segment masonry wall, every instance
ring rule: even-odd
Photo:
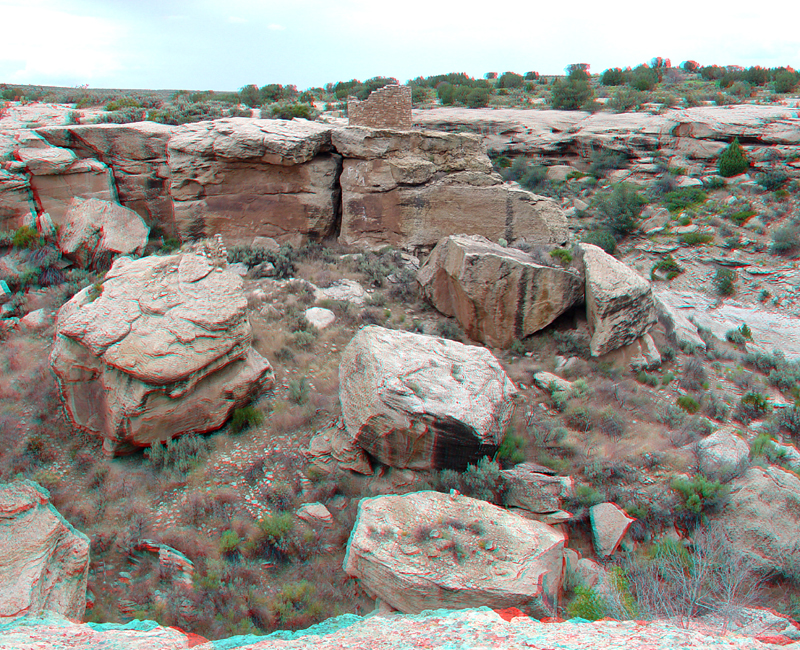
[[[412,95],[410,87],[401,85],[389,85],[372,92],[366,100],[360,101],[354,98],[348,98],[348,108],[349,124],[353,126],[364,126],[374,128],[387,128],[403,130],[410,130],[412,126]]]

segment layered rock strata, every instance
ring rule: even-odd
[[[516,389],[494,356],[484,348],[464,345],[450,340],[368,325],[358,332],[345,349],[340,364],[340,399],[347,431],[355,443],[386,465],[416,469],[463,468],[497,449],[513,414]]]
[[[362,499],[359,505],[358,519],[349,541],[344,566],[346,574],[358,579],[364,589],[393,608],[407,614],[440,608],[456,609],[483,605],[497,608],[517,607],[538,616],[551,615],[555,612],[562,576],[565,536],[548,525],[521,517],[489,503],[463,496],[424,491],[401,496],[393,495]]]
[[[455,317],[469,338],[500,347],[508,347],[515,339],[519,340],[544,328],[571,307],[583,300],[583,278],[574,270],[538,264],[526,253],[520,250],[503,247],[477,235],[453,235],[440,240],[419,271],[417,277],[423,294],[436,309],[446,315]]]
[[[86,590],[89,567],[89,540],[85,535],[75,530],[49,502],[50,495],[44,488],[30,481],[22,480],[0,485],[0,622],[9,617],[38,615],[45,611],[55,612],[79,621],[83,616],[86,604]]]
[[[101,284],[85,288],[59,310],[51,361],[68,414],[75,425],[103,437],[105,452],[115,454],[187,433],[212,431],[222,425],[231,412],[274,383],[271,365],[251,348],[251,328],[247,318],[241,278],[201,256],[190,254],[135,259],[118,258]]]

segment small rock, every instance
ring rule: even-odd
[[[318,502],[303,504],[297,511],[297,516],[302,520],[312,524],[330,524],[333,520],[331,513],[326,506]]]
[[[326,328],[335,322],[336,318],[334,312],[328,309],[319,307],[313,307],[306,310],[304,314],[307,321],[317,329],[321,330]]]

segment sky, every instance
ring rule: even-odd
[[[481,78],[487,71],[561,74],[569,63],[590,63],[592,73],[646,62],[656,56],[669,58],[674,66],[689,58],[705,65],[800,66],[800,4],[786,0],[763,0],[759,3],[711,0],[656,2],[620,0],[523,1],[407,0],[392,3],[379,0],[57,0],[0,0],[0,20],[4,27],[0,47],[0,83],[143,89],[237,90],[247,84],[295,84],[301,89],[343,80],[388,76],[404,82],[413,77],[458,72]]]

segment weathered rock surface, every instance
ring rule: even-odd
[[[595,551],[599,557],[604,558],[610,556],[615,552],[631,524],[635,519],[627,515],[624,510],[614,503],[602,503],[592,506],[589,510],[590,520],[593,536],[593,542]]]
[[[588,319],[591,333],[590,349],[593,356],[598,356],[631,343],[649,330],[656,320],[655,305],[650,283],[629,267],[612,257],[596,246],[588,244],[579,244],[579,248],[585,269],[585,295]]]
[[[544,371],[539,371],[533,374],[533,383],[538,387],[549,392],[565,392],[569,393],[572,389],[572,382],[562,378],[555,374]]]
[[[331,310],[319,307],[311,307],[304,312],[305,318],[310,324],[318,329],[324,329],[331,325],[336,319],[335,314]]]
[[[417,469],[462,468],[497,449],[513,414],[516,389],[496,359],[488,350],[444,339],[368,325],[358,332],[345,349],[340,364],[340,399],[347,430],[352,439],[371,455],[387,465]]]
[[[696,333],[698,326],[707,329],[718,339],[725,340],[727,332],[740,327],[746,323],[752,331],[753,341],[747,344],[748,350],[771,354],[774,350],[780,350],[788,360],[800,359],[800,318],[766,310],[728,300],[720,302],[711,296],[691,291],[674,291],[667,289],[659,289],[657,293],[658,300],[668,309],[677,325],[676,332],[681,331],[681,337],[691,340],[692,332]]]
[[[498,612],[482,607],[473,609],[429,611],[421,615],[361,616],[345,614],[301,631],[280,631],[264,636],[241,636],[231,639],[230,643],[243,650],[364,650],[436,647],[443,648],[513,650],[520,648],[557,648],[565,650],[672,650],[679,647],[695,650],[768,650],[776,646],[750,637],[727,633],[714,636],[705,626],[704,631],[682,628],[663,621],[603,621],[590,622],[579,619],[561,622],[542,622],[519,614],[512,609]],[[0,646],[5,650],[73,650],[174,650],[191,647],[197,650],[213,650],[228,646],[226,640],[203,643],[199,637],[183,634],[175,628],[160,627],[154,621],[134,621],[124,625],[116,624],[74,623],[54,613],[42,618],[19,618],[0,626]]]
[[[516,184],[504,184],[499,176],[493,173],[485,148],[478,137],[469,135],[428,132],[375,130],[362,127],[349,127],[333,131],[332,144],[344,158],[341,180],[342,196],[342,218],[340,239],[342,243],[376,248],[387,245],[410,249],[430,249],[444,236],[461,232],[482,235],[494,240],[504,238],[510,242],[518,240],[544,244],[563,244],[568,238],[567,222],[562,210],[554,201],[523,190]]]
[[[60,231],[58,245],[62,252],[84,268],[94,266],[99,262],[108,261],[115,255],[141,254],[148,241],[149,229],[137,213],[116,203],[94,199],[83,200],[78,198],[73,201],[65,217],[66,222]]]
[[[632,342],[603,355],[601,360],[621,368],[636,371],[657,369],[661,364],[661,356],[650,334],[645,334]]]
[[[443,314],[455,317],[470,338],[500,347],[507,347],[516,339],[521,339],[542,329],[554,321],[558,316],[583,299],[583,280],[577,271],[538,264],[526,252],[501,246],[479,235],[451,235],[440,240],[417,274],[423,295]]]
[[[726,426],[704,439],[699,441],[697,445],[697,453],[701,472],[713,480],[727,482],[743,473],[749,464],[749,447],[746,441],[738,435],[734,426]]]
[[[535,466],[528,463],[521,463],[511,469],[500,471],[508,487],[505,497],[506,506],[521,508],[537,514],[551,513],[561,510],[562,500],[574,494],[574,480],[570,477],[545,475],[535,470]]]
[[[309,448],[306,454],[310,462],[325,473],[333,473],[337,468],[361,474],[368,475],[372,473],[372,466],[364,451],[351,440],[342,421],[339,420],[316,434],[309,443]]]
[[[76,619],[82,619],[86,604],[86,590],[89,565],[89,540],[85,535],[75,530],[49,502],[50,494],[37,484],[25,479],[6,484],[0,484],[0,622],[9,617],[28,615],[34,616],[48,610]]]
[[[561,583],[565,536],[552,527],[520,517],[491,504],[464,496],[425,491],[401,496],[391,495],[364,499],[360,502],[357,522],[349,540],[344,566],[346,574],[358,579],[362,587],[392,607],[404,613],[415,613],[440,607],[453,609],[485,605],[492,607],[516,607],[541,616],[554,612]]]
[[[770,573],[776,571],[792,576],[800,559],[800,549],[797,543],[797,531],[800,524],[800,479],[793,473],[774,466],[768,468],[752,467],[730,484],[731,490],[727,503],[712,520],[718,522],[727,538],[739,552],[744,553],[753,570]]]
[[[175,132],[168,145],[168,163],[171,179],[171,191],[177,228],[182,237],[194,238],[219,233],[231,244],[250,244],[254,237],[269,237],[281,242],[301,243],[310,237],[323,237],[333,233],[339,200],[338,182],[342,158],[330,150],[331,127],[303,120],[256,120],[244,118],[227,118],[185,125]]]
[[[224,269],[212,266],[207,258],[187,253],[162,257],[150,257],[134,260],[124,257],[117,260],[102,282],[102,291],[90,286],[75,295],[59,312],[51,361],[68,414],[76,426],[104,437],[104,449],[109,453],[120,453],[133,446],[145,446],[188,432],[208,432],[222,425],[233,409],[244,405],[255,394],[273,385],[273,372],[269,363],[251,348],[251,331],[240,277]]]
[[[136,211],[150,227],[158,224],[163,232],[171,236],[175,236],[175,229],[166,163],[166,149],[168,140],[177,127],[150,122],[123,124],[94,124],[44,127],[36,130],[38,134],[55,147],[67,148],[81,158],[98,160],[106,164],[112,171],[118,200],[122,205]]]

